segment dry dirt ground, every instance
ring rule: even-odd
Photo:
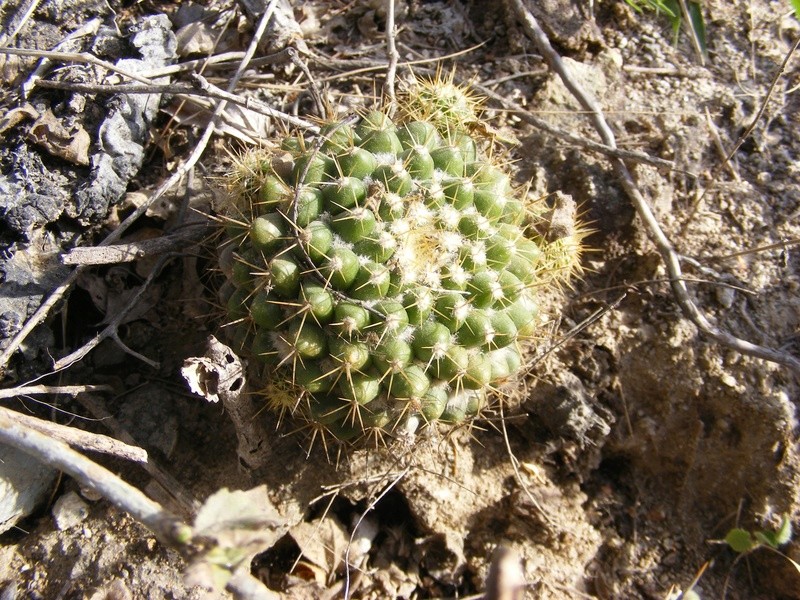
[[[719,540],[732,528],[774,531],[785,515],[800,529],[800,460],[797,417],[798,381],[787,368],[743,355],[706,338],[683,317],[671,294],[662,262],[605,157],[541,130],[489,100],[487,118],[504,136],[520,142],[510,148],[521,185],[530,180],[536,193],[565,192],[576,198],[593,233],[587,240],[586,271],[548,322],[533,356],[561,340],[512,390],[504,408],[453,434],[423,439],[413,449],[378,451],[324,449],[265,415],[274,457],[254,473],[239,468],[234,430],[221,408],[190,393],[178,370],[186,357],[202,355],[205,337],[220,330],[213,316],[212,253],[197,245],[167,260],[119,331],[122,342],[159,365],[155,368],[133,357],[111,339],[55,376],[51,362],[70,353],[102,329],[152,272],[153,259],[87,269],[70,296],[11,359],[2,387],[9,388],[45,375],[38,383],[110,386],[111,391],[70,397],[13,397],[2,405],[96,432],[131,435],[189,497],[202,500],[219,488],[247,489],[264,483],[289,532],[253,560],[253,573],[288,598],[344,597],[363,598],[463,598],[482,593],[491,555],[500,545],[522,560],[528,598],[677,598],[707,566],[692,588],[703,598],[800,598],[800,573],[775,553],[762,548],[741,559]],[[699,262],[684,262],[690,289],[712,322],[742,338],[800,355],[800,260],[795,250],[800,234],[800,56],[790,57],[750,135],[726,165],[723,158],[754,119],[800,30],[787,2],[771,0],[704,0],[708,56],[703,62],[684,33],[674,46],[668,19],[649,11],[639,15],[621,0],[540,0],[530,7],[581,83],[596,96],[622,147],[674,162],[674,169],[630,161],[636,181],[680,254]],[[2,112],[18,109],[2,123],[0,229],[3,263],[2,348],[67,272],[53,257],[73,247],[95,245],[171,174],[197,143],[209,114],[171,94],[149,109],[110,94],[34,88],[24,100],[20,92],[39,59],[1,54]],[[184,561],[137,522],[66,478],[54,481],[36,511],[0,537],[0,589],[6,598],[200,598],[183,580]],[[593,141],[597,135],[502,2],[397,2],[399,78],[407,77],[409,60],[418,73],[440,64],[554,126]],[[246,48],[256,21],[238,4],[105,3],[44,1],[2,5],[3,46],[47,50],[96,17],[100,24],[60,49],[91,53],[107,60],[145,59],[147,68]],[[292,43],[330,104],[342,115],[371,103],[385,70],[364,68],[386,60],[384,2],[293,2],[298,29],[288,38],[268,31],[257,58]],[[149,210],[127,235],[156,238],[192,213],[208,213],[222,174],[239,147],[273,135],[279,123],[235,110],[188,180]],[[291,61],[256,62],[237,89],[289,114],[313,115],[307,77]],[[45,65],[39,77],[90,84],[104,79],[102,67],[60,59]],[[145,471],[123,461],[97,458],[135,485],[171,502]],[[209,81],[224,88],[238,61],[204,70]],[[352,571],[346,574],[341,560],[356,521],[363,516],[358,548],[350,548]],[[800,545],[794,540],[780,550],[800,562]]]

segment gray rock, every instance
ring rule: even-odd
[[[40,463],[28,455],[12,447],[0,444],[0,533],[7,531],[22,519],[31,514],[38,504],[44,500],[56,476],[57,471]]]

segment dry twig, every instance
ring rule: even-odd
[[[116,264],[135,261],[146,257],[178,251],[187,245],[195,243],[205,232],[205,223],[200,223],[193,226],[185,228],[178,232],[156,238],[123,244],[93,247],[89,246],[76,247],[66,254],[61,255],[61,263],[65,265],[91,265]]]
[[[1,407],[0,408],[0,415],[21,426],[29,428],[80,449],[97,452],[140,463],[146,463],[148,459],[147,452],[142,448],[126,444],[108,436],[94,433],[40,419]]]
[[[743,340],[714,326],[694,303],[683,280],[680,258],[676,253],[623,161],[612,156],[610,160],[620,182],[637,210],[660,254],[669,274],[672,292],[684,315],[709,337],[741,353],[753,356],[789,367],[795,374],[800,375],[800,360],[787,353]],[[588,113],[594,127],[607,147],[616,148],[615,136],[608,125],[598,104],[572,77],[535,18],[525,7],[522,0],[507,0],[509,6],[520,21],[526,33],[534,42],[542,55],[550,66],[559,76],[567,88]]]
[[[178,183],[199,160],[206,148],[216,128],[216,124],[226,105],[227,100],[220,100],[210,121],[192,153],[187,160],[180,165],[169,179],[162,183],[149,198],[130,215],[110,234],[101,242],[102,246],[109,245],[119,240],[126,230],[148,210],[152,204]],[[36,326],[43,322],[51,310],[66,294],[76,282],[85,267],[79,266],[57,287],[28,320],[0,354],[0,378],[3,374],[10,358]],[[276,0],[271,1],[261,20],[242,61],[228,86],[229,94],[233,91],[244,73],[250,60],[255,53],[275,8]],[[128,76],[137,81],[151,85],[153,82],[118,68],[114,65],[87,55],[76,55],[67,53],[64,57],[52,56],[66,60],[78,60],[100,65]],[[18,49],[0,48],[0,52],[15,54],[42,55],[39,51],[16,51]],[[59,362],[62,366],[70,364],[63,359]],[[74,358],[78,355],[74,353],[69,358]],[[138,355],[142,360],[149,361],[144,357]],[[115,341],[122,343],[116,336]],[[63,53],[49,53],[59,55]]]
[[[104,340],[110,338],[126,353],[156,369],[159,367],[159,363],[150,359],[128,347],[121,339],[118,332],[120,326],[148,289],[151,284],[160,273],[169,257],[161,257],[156,263],[145,280],[137,289],[122,309],[118,310],[106,327],[78,349],[56,361],[53,367],[54,371],[60,371],[79,361]]]
[[[16,448],[32,456],[41,462],[60,470],[77,480],[80,484],[96,491],[113,504],[131,515],[154,532],[164,541],[177,546],[183,546],[191,537],[191,528],[157,503],[152,501],[136,488],[127,483],[111,472],[72,449],[66,444],[40,432],[12,420],[0,408],[0,442]]]
[[[396,35],[395,16],[395,0],[388,0],[387,5],[386,38],[387,46],[388,64],[384,87],[384,94],[388,102],[390,113],[394,110],[396,98],[395,91],[395,83],[396,73],[399,56],[395,42]]]
[[[76,385],[56,386],[34,385],[28,385],[4,389],[0,389],[0,400],[19,396],[32,395],[53,395],[58,394],[67,395],[75,397],[79,394],[91,392],[113,391],[113,387],[106,385]]]
[[[54,51],[70,51],[71,42],[83,37],[96,34],[102,22],[100,18],[96,18],[89,21],[76,30],[71,33],[62,40],[54,47]],[[43,76],[46,71],[50,68],[51,61],[47,58],[42,58],[37,66],[25,82],[21,86],[23,98],[28,98],[35,85],[37,80]]]
[[[5,44],[13,41],[28,21],[39,5],[41,0],[32,0],[27,3],[23,2],[18,3],[16,7],[16,11],[15,15],[22,15],[15,21],[14,17],[9,18],[7,17],[6,21],[9,25],[13,24],[14,29],[8,36],[4,35],[0,36],[0,43]]]
[[[225,91],[212,84],[199,74],[192,73],[192,84],[179,83],[175,84],[83,84],[68,82],[41,80],[37,81],[37,87],[66,90],[84,93],[132,94],[175,94],[186,100],[192,100],[192,96],[200,96],[218,100],[223,100],[243,107],[259,114],[282,121],[293,127],[315,132],[319,130],[317,126],[305,120],[277,110],[254,98],[245,98]]]
[[[200,506],[198,502],[182,483],[169,473],[163,470],[151,456],[141,466],[163,489],[174,501],[175,506],[184,517],[191,517]],[[138,446],[137,442],[121,425],[118,421],[106,408],[101,398],[92,394],[82,394],[77,397],[77,401],[98,421],[113,434],[115,438],[130,446]]]

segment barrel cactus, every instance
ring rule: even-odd
[[[237,347],[265,369],[263,393],[270,407],[343,440],[409,434],[434,423],[458,424],[482,411],[488,393],[522,370],[524,341],[536,334],[540,296],[567,279],[576,266],[580,239],[547,241],[526,196],[513,188],[507,167],[495,159],[497,143],[480,123],[479,103],[467,92],[449,82],[419,82],[399,101],[395,118],[385,110],[373,110],[345,121],[325,124],[316,136],[290,135],[276,150],[253,150],[241,157],[231,175],[223,209],[225,229],[221,263],[226,277],[226,317]]]

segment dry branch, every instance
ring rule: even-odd
[[[199,503],[189,491],[173,476],[161,468],[150,456],[142,467],[174,500],[182,515],[186,517],[192,516],[199,507]],[[106,408],[101,398],[91,394],[83,394],[77,397],[77,401],[97,420],[115,436],[119,441],[132,446],[136,446],[137,442],[122,426],[118,421]]]
[[[176,185],[196,164],[204,152],[216,128],[217,123],[228,102],[222,99],[218,104],[208,125],[189,158],[179,166],[169,179],[162,183],[149,198],[132,213],[110,234],[99,244],[104,246],[112,244],[120,239],[126,230],[147,211],[155,202]],[[50,295],[39,307],[12,339],[0,355],[0,377],[3,376],[9,360],[29,334],[46,318],[50,311],[68,292],[77,280],[85,267],[78,266]],[[89,55],[78,55],[67,53],[44,53],[37,51],[21,51],[11,48],[0,48],[0,53],[18,54],[40,56],[47,55],[51,58],[63,60],[76,60],[100,65],[130,77],[135,80],[153,86],[153,82]],[[227,91],[232,93],[244,73],[258,46],[275,8],[276,1],[272,0],[262,18],[239,67],[229,83]],[[117,336],[115,340],[129,352],[148,362],[148,360],[124,346]],[[61,360],[61,367],[72,364]]]
[[[800,360],[787,353],[743,340],[715,327],[700,310],[691,298],[683,278],[679,255],[674,250],[647,202],[640,191],[627,167],[621,159],[612,156],[611,163],[619,180],[635,207],[638,214],[644,223],[666,266],[673,294],[684,315],[709,337],[741,353],[753,356],[789,367],[795,374],[800,375]],[[608,125],[598,104],[572,77],[532,13],[525,8],[522,0],[507,0],[508,5],[522,24],[525,32],[534,42],[545,60],[588,114],[593,125],[605,145],[616,149],[615,135]],[[795,43],[791,52],[797,48]]]
[[[90,392],[114,391],[112,387],[107,385],[76,385],[56,386],[34,385],[29,385],[10,388],[0,389],[0,400],[19,396],[32,395],[54,395],[58,394],[67,395],[75,397],[79,394]]]
[[[116,264],[135,261],[150,256],[179,251],[186,246],[194,243],[204,234],[205,223],[201,223],[194,226],[184,228],[179,232],[157,238],[122,244],[95,247],[87,246],[74,248],[68,253],[61,256],[61,263],[65,265],[91,265]]]
[[[84,93],[127,94],[176,94],[180,99],[191,100],[194,95],[219,100],[223,100],[243,107],[259,114],[282,121],[291,126],[310,131],[317,132],[319,128],[306,120],[281,112],[254,98],[245,98],[225,91],[210,83],[201,75],[193,72],[191,84],[182,83],[170,84],[84,84],[68,82],[40,80],[36,83],[38,87],[72,91]]]
[[[142,492],[124,481],[111,472],[72,449],[66,444],[40,432],[12,420],[0,408],[0,442],[16,448],[30,455],[43,463],[60,470],[77,480],[80,484],[97,492],[120,509],[127,512],[158,535],[162,540],[177,546],[185,544],[191,538],[191,529],[176,516],[165,510],[162,506],[146,497]]]
[[[79,429],[43,420],[0,407],[0,415],[19,425],[32,429],[75,447],[118,457],[123,459],[141,463],[147,462],[148,458],[147,452],[141,448],[129,445],[107,436],[84,431]]]
[[[166,263],[169,257],[162,257],[157,262],[145,280],[137,289],[122,309],[118,310],[106,327],[99,333],[82,346],[54,363],[53,370],[59,371],[68,367],[84,357],[104,340],[110,338],[114,340],[125,352],[154,368],[158,368],[160,364],[127,347],[118,335],[118,329],[148,289]]]

